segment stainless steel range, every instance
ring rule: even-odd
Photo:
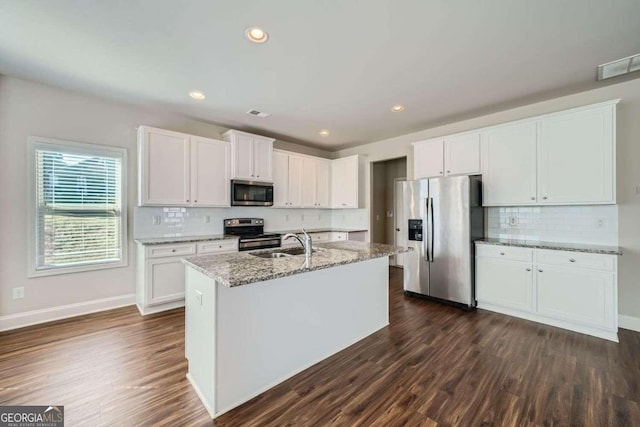
[[[239,236],[239,251],[244,251],[260,249],[275,248],[280,247],[281,243],[281,234],[264,234],[264,220],[260,218],[236,218],[234,219],[224,219],[224,233],[230,235]]]

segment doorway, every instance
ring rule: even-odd
[[[399,182],[406,180],[407,172],[407,157],[393,159],[372,163],[371,176],[371,210],[370,214],[371,232],[371,242],[395,245],[402,245],[400,238],[404,236],[401,232],[402,228],[400,223],[402,216],[401,210],[403,205],[402,200],[402,186]],[[390,260],[391,265],[402,266],[401,256],[393,256]]]

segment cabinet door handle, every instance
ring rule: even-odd
[[[444,173],[441,171],[439,171],[439,174],[441,175]]]
[[[448,173],[451,173],[451,171],[449,170],[445,171]]]
[[[197,203],[197,200],[194,200],[194,203]]]
[[[172,249],[171,252],[176,252],[176,249]]]
[[[531,197],[531,200],[535,200],[536,198],[535,197]]]
[[[572,258],[568,260],[573,263],[573,262],[577,261],[576,260]]]
[[[396,228],[396,231],[399,232],[401,231],[400,228]]]
[[[186,201],[188,204],[189,200],[189,199],[187,199]]]
[[[527,268],[526,271],[530,272],[531,270],[531,268]]]
[[[503,256],[506,254],[503,252],[502,252],[499,254]]]
[[[543,200],[546,200],[548,198],[545,196],[543,196]]]
[[[544,271],[542,269],[538,269],[538,272],[542,273]]]

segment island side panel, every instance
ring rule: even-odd
[[[216,325],[216,355],[215,416],[219,415],[245,402],[288,378],[388,325],[388,257],[375,259],[232,288],[217,284]]]
[[[215,331],[216,281],[188,266],[185,268],[186,280],[185,307],[185,355],[188,360],[188,370],[187,377],[207,410],[213,418],[215,412],[215,397],[214,392],[215,376],[215,353],[214,349],[215,337]]]

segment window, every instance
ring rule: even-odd
[[[126,180],[124,176],[126,169],[126,149],[32,137],[29,142],[30,160],[30,225],[30,277],[123,266],[127,264],[126,249],[127,244],[126,223]]]

